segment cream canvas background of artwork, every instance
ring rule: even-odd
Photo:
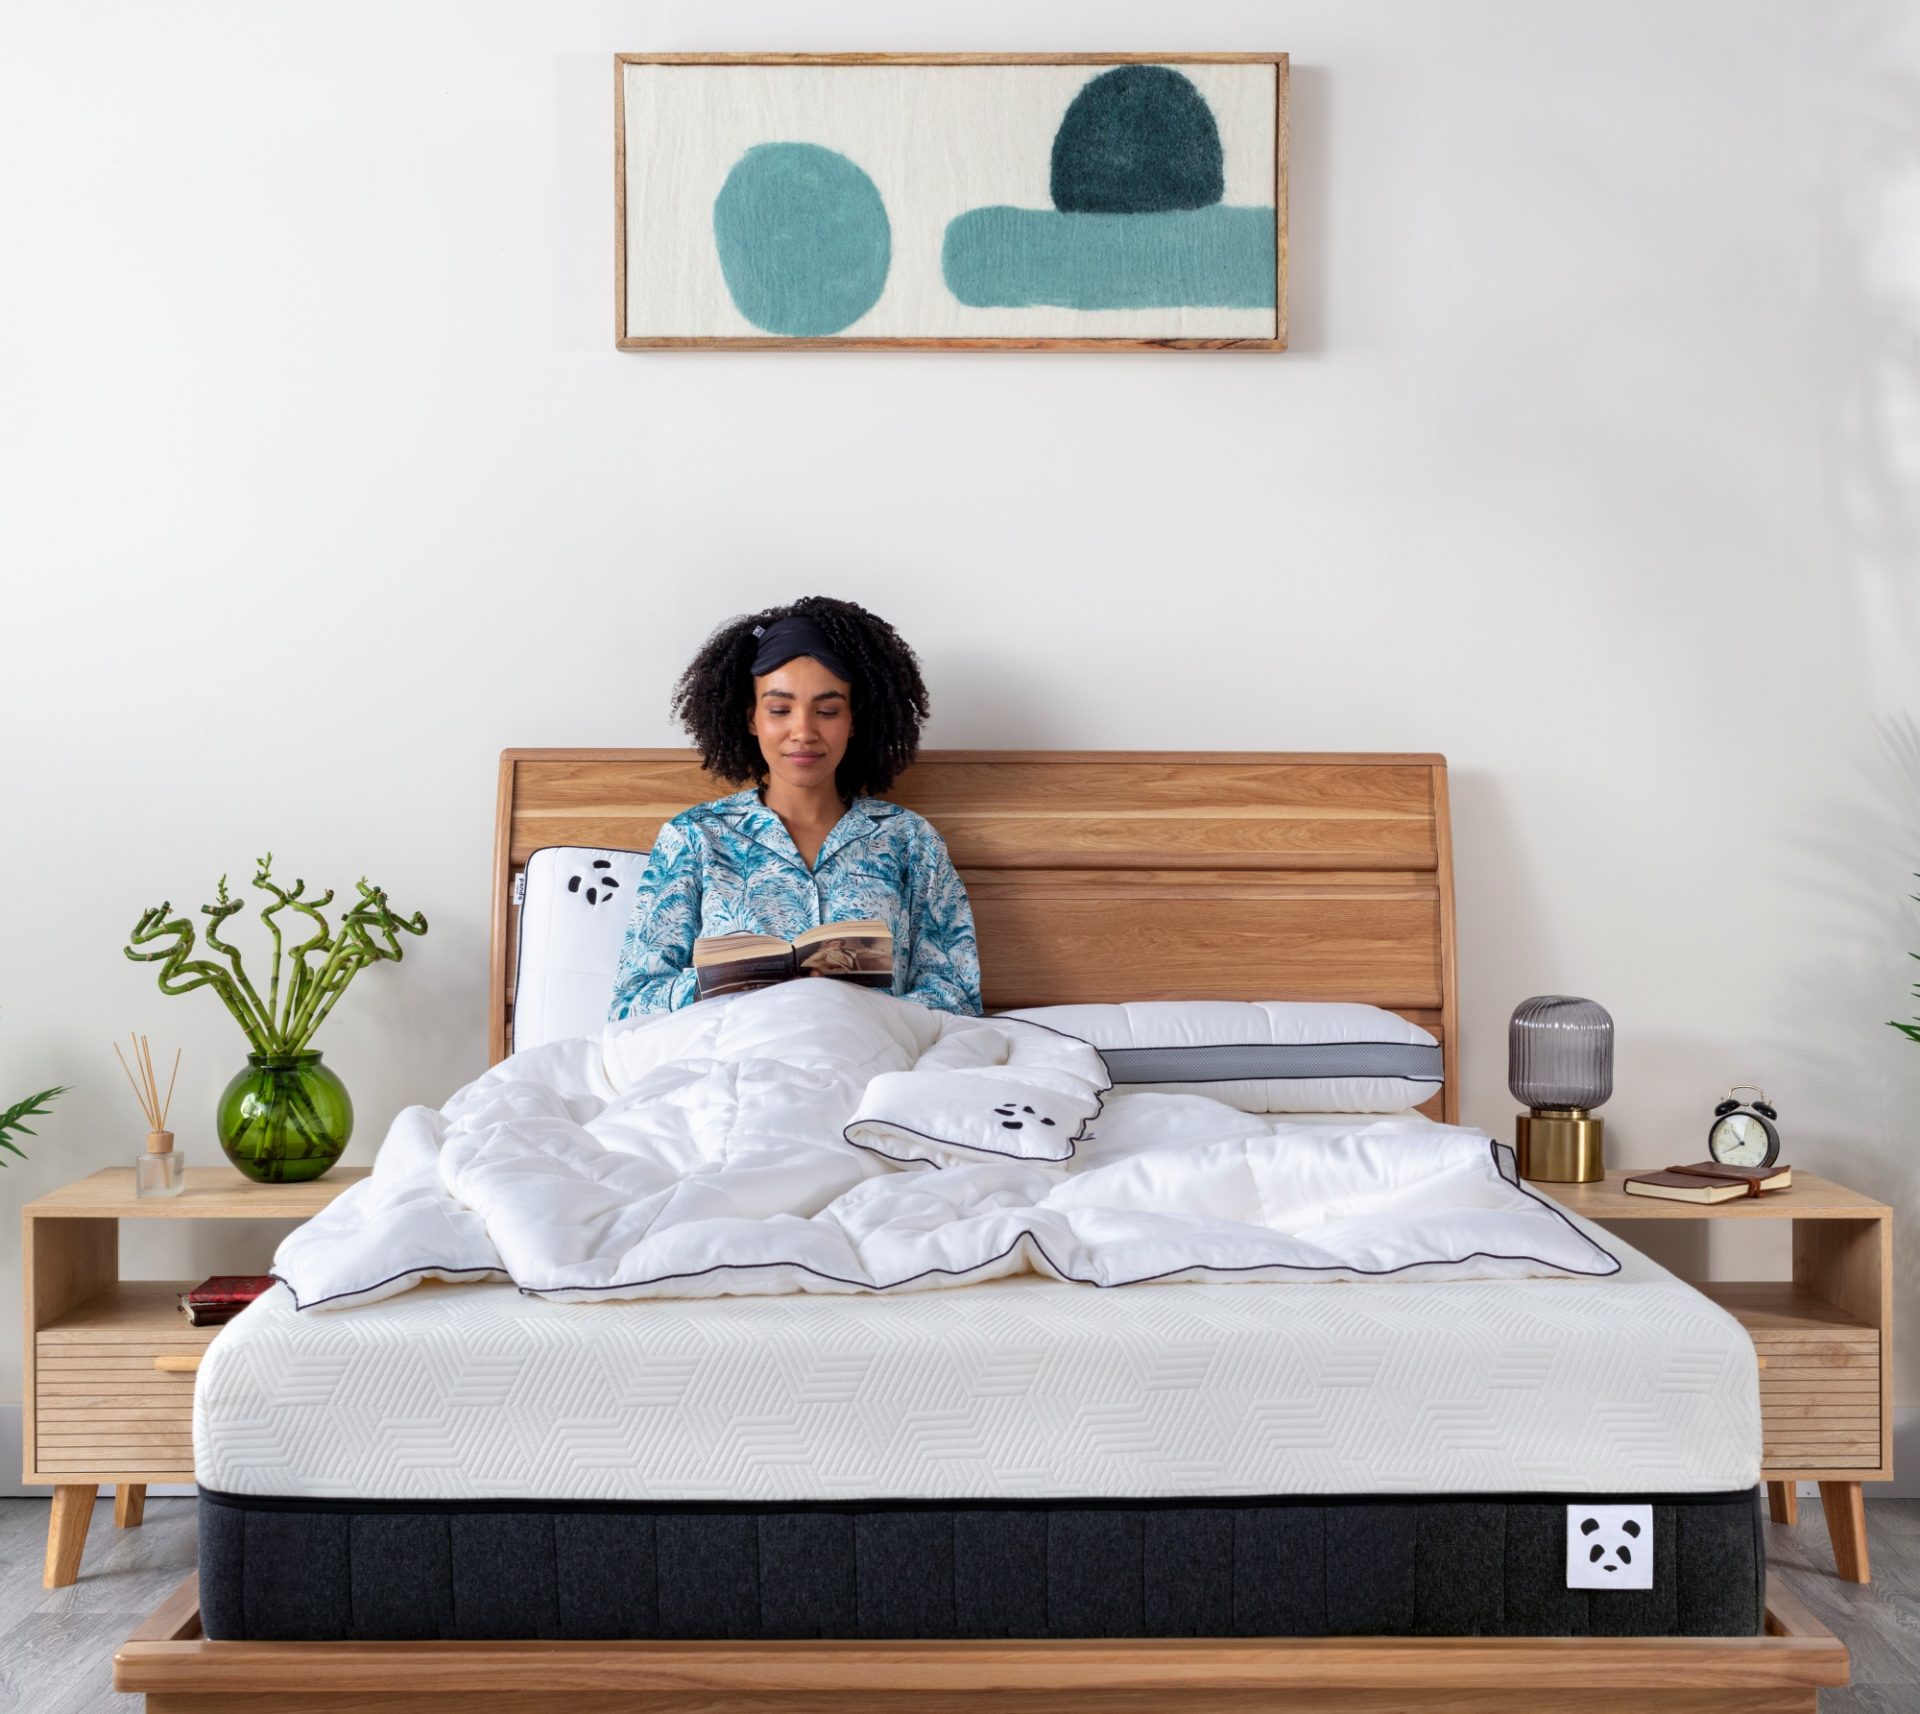
[[[885,287],[873,308],[839,333],[844,338],[993,338],[1272,339],[1277,325],[1274,309],[1186,307],[1089,311],[1055,307],[971,308],[952,295],[941,272],[942,243],[948,222],[968,209],[998,204],[1050,209],[1050,161],[1055,132],[1074,95],[1109,65],[873,65],[825,66],[624,64],[626,320],[630,337],[752,338],[766,336],[736,308],[723,276],[714,236],[713,205],[730,171],[748,149],[767,142],[810,142],[845,154],[870,177],[884,199],[893,250]],[[1224,153],[1225,205],[1274,207],[1277,75],[1274,63],[1210,64],[1166,61],[1194,83],[1214,113]]]

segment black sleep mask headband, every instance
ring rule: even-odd
[[[852,675],[839,654],[820,628],[805,616],[793,615],[781,619],[766,627],[753,627],[759,646],[751,665],[753,676],[763,676],[798,656],[808,656],[816,660],[837,677],[851,685]]]

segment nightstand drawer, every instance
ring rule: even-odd
[[[1882,1473],[1885,1442],[1882,1412],[1882,1337],[1880,1329],[1805,1285],[1791,1281],[1737,1282],[1701,1282],[1697,1288],[1732,1313],[1750,1335],[1758,1360],[1763,1436],[1763,1468],[1771,1480],[1813,1471]]]
[[[34,1456],[39,1470],[52,1474],[103,1472],[191,1471],[193,1464],[192,1429],[193,1374],[154,1375],[159,1386],[126,1385],[117,1393],[99,1393],[96,1379],[70,1380],[62,1366],[39,1366]]]
[[[1824,1337],[1769,1337],[1764,1331],[1752,1331],[1762,1365],[1759,1378],[1765,1468],[1784,1472],[1811,1469],[1878,1468],[1882,1456],[1881,1367],[1878,1330],[1863,1327],[1855,1331],[1833,1330]]]
[[[186,1365],[195,1364],[218,1329],[190,1327],[177,1309],[179,1282],[120,1282],[36,1333],[33,1348],[34,1414],[32,1457],[37,1470],[51,1476],[138,1472],[173,1475],[192,1470],[192,1406],[195,1375]]]

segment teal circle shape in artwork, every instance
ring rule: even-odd
[[[848,327],[875,306],[884,288],[890,265],[891,233],[884,203],[872,179],[852,160],[837,151],[809,143],[777,142],[750,148],[731,169],[713,207],[714,234],[723,276],[735,306],[748,321],[766,332],[789,337],[830,336]]]
[[[1167,66],[1140,64],[1120,67],[1092,78],[1075,96],[1057,129],[1051,156],[1051,196],[1061,212],[1116,214],[1162,213],[1206,208],[1220,202],[1224,193],[1224,156],[1217,123],[1205,97],[1188,77]]]

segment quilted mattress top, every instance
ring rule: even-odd
[[[234,1494],[372,1499],[809,1500],[1556,1492],[1709,1492],[1749,1488],[1759,1480],[1761,1445],[1756,1366],[1750,1340],[1729,1314],[1611,1234],[1624,1267],[1612,1278],[1425,1283],[1149,1284],[1106,1290],[1026,1276],[900,1297],[752,1297],[569,1304],[525,1298],[511,1285],[432,1285],[361,1308],[300,1315],[278,1287],[238,1317],[210,1347],[195,1389],[196,1472],[201,1486]]]

